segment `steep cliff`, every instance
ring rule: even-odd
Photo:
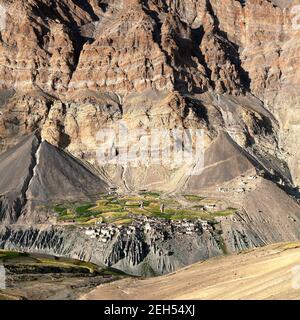
[[[20,137],[40,128],[43,137],[53,144],[68,150],[77,157],[96,164],[97,132],[104,127],[111,127],[121,120],[125,121],[128,128],[201,128],[205,130],[208,145],[221,128],[225,128],[242,147],[252,145],[257,152],[261,150],[288,162],[294,182],[297,186],[297,148],[293,148],[297,131],[295,113],[297,94],[295,89],[297,73],[289,66],[295,63],[297,30],[293,29],[292,5],[285,7],[281,2],[273,4],[269,1],[196,1],[69,1],[48,1],[2,1],[6,11],[5,27],[1,31],[1,63],[0,67],[1,93],[0,133],[2,150],[14,145]]]

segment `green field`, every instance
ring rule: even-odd
[[[4,262],[9,260],[19,258],[23,258],[28,256],[28,254],[24,253],[14,252],[10,251],[0,250],[0,261]]]
[[[81,261],[74,259],[52,256],[44,254],[13,252],[5,250],[0,250],[0,264],[4,266],[6,271],[9,276],[9,281],[6,282],[6,289],[0,289],[0,300],[21,300],[25,299],[36,300],[59,299],[76,299],[83,293],[90,289],[103,283],[118,280],[128,276],[123,273],[113,268],[93,264],[93,263]]]
[[[193,220],[199,219],[208,220],[213,220],[217,217],[231,215],[235,213],[237,209],[231,208],[220,211],[206,211],[203,209],[206,204],[213,204],[215,200],[202,198],[196,195],[184,195],[183,200],[187,201],[188,205],[186,204],[182,205],[180,201],[174,197],[162,197],[159,193],[145,192],[139,195],[118,196],[116,195],[102,195],[95,203],[70,203],[58,204],[53,208],[58,217],[58,221],[75,223],[81,225],[89,225],[97,222],[114,223],[124,225],[130,224],[133,220],[135,215],[142,215],[170,220],[184,220],[182,219]],[[159,210],[162,203],[166,207],[163,213]],[[143,207],[140,206],[143,201]]]
[[[28,268],[35,267],[40,269],[38,270],[44,269],[48,271],[57,272],[60,270],[67,272],[96,273],[100,275],[113,274],[122,274],[116,270],[107,268],[103,268],[91,263],[73,259],[57,257],[39,254],[33,254],[0,250],[0,263],[7,265],[21,266],[23,268]]]
[[[201,201],[205,198],[201,197],[200,197],[196,195],[184,195],[184,198],[189,201],[192,202],[196,202]]]

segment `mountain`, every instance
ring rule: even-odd
[[[4,150],[16,144],[20,138],[40,128],[43,138],[52,144],[65,149],[77,157],[99,166],[96,159],[97,145],[96,133],[103,128],[113,128],[121,119],[130,130],[137,128],[151,129],[156,128],[172,129],[178,127],[204,129],[206,147],[215,139],[219,131],[224,129],[242,148],[250,148],[256,156],[271,157],[287,164],[289,171],[284,173],[293,185],[298,186],[298,177],[297,128],[297,90],[293,90],[297,81],[297,73],[290,70],[288,61],[297,61],[294,56],[297,51],[297,32],[292,26],[291,5],[285,9],[281,1],[226,1],[221,4],[217,1],[126,1],[126,5],[119,1],[78,1],[66,0],[53,3],[46,1],[2,1],[7,9],[6,27],[1,32],[0,48],[2,60],[0,69],[1,87],[0,149]],[[109,176],[114,176],[117,168],[107,168]],[[158,177],[169,175],[167,167]],[[223,5],[229,11],[224,14]]]
[[[35,206],[43,204],[52,203],[56,201],[72,199],[90,199],[109,190],[107,183],[100,179],[96,174],[91,172],[84,164],[65,152],[51,145],[45,141],[41,141],[37,134],[32,134],[22,140],[19,144],[0,155],[0,169],[1,181],[0,188],[1,192],[0,211],[1,212],[0,219],[3,222],[16,222],[23,214],[33,211]],[[30,211],[28,207],[30,204]]]
[[[295,1],[267,0],[225,1],[211,0],[62,0],[58,1],[42,0],[0,0],[5,13],[4,25],[0,31],[0,219],[2,226],[2,246],[22,247],[31,250],[48,250],[78,258],[84,258],[115,266],[134,274],[140,274],[150,266],[151,272],[166,273],[193,262],[213,256],[282,241],[299,240],[299,190],[300,176],[299,119],[298,67],[299,32],[295,18]],[[187,256],[188,236],[180,249],[183,234],[174,232],[173,224],[166,226],[170,238],[166,239],[159,226],[146,241],[141,230],[131,233],[130,228],[106,242],[94,244],[83,253],[81,239],[64,236],[64,231],[54,231],[41,236],[38,224],[63,224],[53,209],[57,204],[100,200],[96,196],[114,189],[121,195],[155,192],[179,201],[181,206],[189,206],[182,196],[190,195],[221,202],[223,215],[213,219],[209,233],[200,229]],[[201,163],[198,157],[191,162],[166,161],[159,163],[110,163],[99,157],[99,142],[108,130],[110,139],[119,127],[127,129],[128,148],[142,146],[141,151],[147,151],[147,146],[138,130],[142,130],[154,138],[157,131],[188,130],[202,132],[204,163],[201,171],[191,174]],[[116,213],[126,216],[125,222],[131,221],[126,206]],[[21,238],[14,224],[20,224],[26,239]],[[115,156],[121,153],[123,147],[113,145]],[[185,145],[186,140],[173,138],[172,142]],[[164,152],[163,146],[158,144],[155,151]],[[56,245],[48,249],[45,239]],[[161,240],[157,248],[154,244],[158,235]],[[121,205],[114,203],[109,208]]]
[[[25,139],[13,148],[0,155],[0,167],[1,179],[0,186],[1,198],[0,202],[1,220],[16,221],[18,216],[19,216],[26,201],[26,193],[32,176],[36,161],[35,154],[38,148],[39,142],[35,135],[31,135]]]

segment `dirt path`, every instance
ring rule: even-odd
[[[103,300],[108,299],[117,300],[136,299],[134,300],[146,299],[144,300],[163,299],[300,299],[300,289],[297,290],[293,288],[293,281],[297,281],[297,277],[293,277],[292,268],[300,264],[300,243],[293,244],[278,244],[230,256],[215,258],[205,262],[196,264],[169,275],[145,280],[127,279],[100,286],[89,293],[81,297],[81,299],[96,299]],[[300,270],[298,283],[300,286]]]

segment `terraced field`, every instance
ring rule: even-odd
[[[134,215],[145,215],[151,217],[172,220],[194,220],[201,219],[210,221],[219,216],[225,216],[234,214],[238,209],[217,205],[219,201],[214,199],[210,199],[194,195],[184,195],[180,197],[167,197],[159,193],[145,193],[135,195],[103,195],[94,203],[64,203],[58,204],[53,208],[57,215],[58,222],[63,222],[75,223],[81,225],[85,225],[94,224],[98,222],[112,223],[126,225],[131,223],[134,219]],[[162,203],[164,206],[164,210],[161,210]]]

